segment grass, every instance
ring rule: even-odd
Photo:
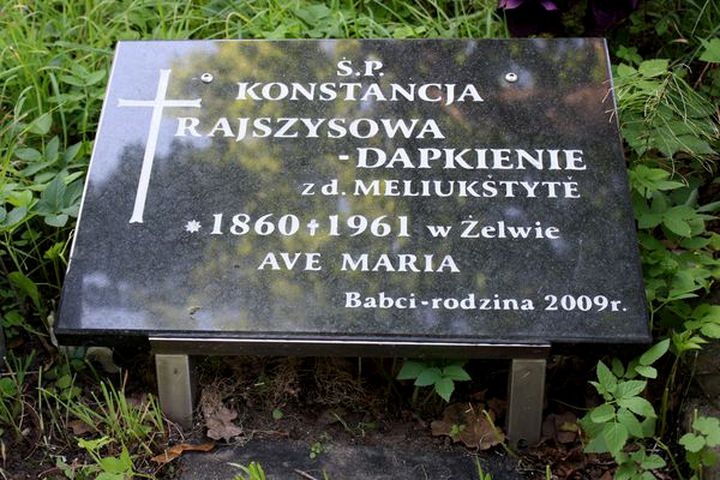
[[[57,351],[51,332],[74,226],[115,42],[132,39],[299,38],[480,38],[509,36],[493,0],[458,1],[438,0],[272,1],[268,0],[179,2],[175,0],[0,0],[0,253],[0,316],[10,349],[0,381],[0,475],[35,474],[55,467],[69,478],[90,478],[99,473],[122,475],[144,467],[155,448],[167,440],[167,431],[155,401],[130,402],[125,380],[97,374],[83,360],[81,351],[68,355]],[[685,181],[696,191],[683,197],[682,188],[662,202],[660,185],[647,210],[651,213],[665,204],[667,212],[691,208],[698,214],[697,191],[707,191],[718,154],[717,109],[720,75],[717,63],[697,61],[705,43],[720,33],[720,6],[712,0],[647,0],[616,34],[610,44],[615,52],[623,50],[628,69],[619,72],[619,104],[631,161],[695,176]],[[667,213],[664,219],[679,231],[692,227],[693,237],[684,238],[653,223],[641,233],[648,291],[675,292],[687,287],[687,272],[695,272],[698,279],[684,295],[705,295],[719,274],[696,272],[717,270],[718,237],[695,217],[676,220]],[[663,332],[681,332],[695,305],[673,298],[655,309]],[[78,456],[80,464],[72,467],[61,459],[65,455]],[[642,65],[653,58],[669,61]],[[79,386],[94,387],[84,393]]]

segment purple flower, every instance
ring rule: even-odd
[[[555,35],[575,35],[579,33],[576,28],[569,31],[563,23],[562,13],[573,9],[572,7],[578,6],[579,0],[498,0],[498,8],[504,10],[511,33],[515,36],[526,36],[547,33]],[[610,29],[628,17],[631,12],[637,8],[639,0],[587,0],[586,9],[580,13],[584,30],[582,34],[586,36],[601,36]]]
[[[517,8],[527,2],[525,0],[499,0],[498,8],[508,10]],[[545,10],[550,11],[558,10],[559,8],[555,1],[551,0],[538,0]],[[531,0],[527,3],[533,3],[533,0]]]

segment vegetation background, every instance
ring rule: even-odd
[[[172,470],[150,460],[173,440],[152,396],[133,397],[126,392],[127,373],[108,374],[88,359],[86,349],[61,350],[53,340],[52,326],[115,42],[124,39],[304,38],[494,38],[514,35],[606,35],[611,51],[616,94],[637,221],[652,329],[657,343],[642,356],[627,363],[604,357],[589,378],[597,390],[598,400],[579,423],[584,433],[582,446],[588,456],[607,455],[612,460],[604,470],[616,478],[702,478],[702,465],[714,463],[712,451],[720,442],[718,418],[699,414],[689,426],[680,428],[680,407],[687,398],[696,359],[717,349],[720,327],[717,281],[720,276],[720,234],[715,214],[720,208],[720,185],[716,177],[719,146],[718,123],[720,96],[720,4],[712,0],[576,1],[492,0],[457,1],[435,0],[273,1],[269,0],[176,2],[171,0],[0,0],[0,316],[8,347],[0,383],[0,474],[5,478],[112,478],[172,476]],[[417,378],[423,366],[409,364],[401,378]],[[417,394],[393,399],[413,407]],[[152,383],[143,378],[130,379],[150,391]],[[456,382],[465,376],[453,368]]]

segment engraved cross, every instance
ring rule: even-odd
[[[187,100],[169,100],[165,98],[168,86],[171,70],[167,70],[160,70],[160,76],[157,88],[155,99],[151,100],[132,100],[118,99],[118,107],[152,107],[152,115],[142,165],[133,211],[129,223],[143,223],[143,217],[148,188],[158,139],[163,109],[167,107],[188,107],[201,108],[201,99]]]

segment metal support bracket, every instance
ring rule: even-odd
[[[537,444],[540,439],[544,398],[546,363],[546,359],[513,359],[510,374],[509,383],[507,429],[509,440],[514,447],[521,441],[529,445]]]
[[[163,354],[155,354],[155,359],[158,388],[158,394],[161,408],[168,418],[182,427],[188,429],[192,427],[195,402],[195,379],[193,374],[191,357],[187,355]]]

